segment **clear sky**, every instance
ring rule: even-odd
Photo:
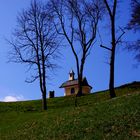
[[[12,31],[16,26],[16,18],[19,12],[24,8],[28,7],[30,3],[30,0],[0,0],[0,20],[1,18],[0,25],[0,101],[21,100],[28,100],[37,99],[41,98],[41,93],[40,93],[38,81],[32,84],[25,83],[25,80],[28,75],[26,71],[26,67],[24,65],[11,63],[7,63],[8,59],[7,58],[10,47],[4,38],[10,39]],[[93,88],[93,92],[103,90],[108,88],[109,78],[109,65],[105,62],[108,62],[108,54],[107,50],[105,50],[99,47],[100,43],[101,42],[97,42],[93,48],[91,54],[88,58],[85,67],[84,76],[86,76],[89,83]],[[140,72],[140,67],[136,68],[134,67],[135,61],[134,61],[132,53],[123,50],[121,45],[117,50],[116,56],[115,71],[115,86],[117,86],[134,81],[140,81],[140,77],[139,70]],[[68,80],[68,74],[71,69],[75,69],[73,70],[76,71],[75,66],[75,61],[71,52],[68,45],[67,47],[62,49],[63,58],[59,61],[61,68],[56,70],[56,74],[53,75],[52,79],[48,81],[47,86],[47,91],[51,90],[55,90],[55,96],[63,96],[64,90],[58,88],[64,81]],[[117,16],[118,22],[121,26],[121,27],[126,24],[129,18],[130,10],[129,4],[129,0],[125,0],[120,9],[119,16]],[[109,38],[109,32],[106,25],[102,25],[103,29],[100,29],[100,34],[102,35],[103,41],[106,45]],[[137,37],[133,32],[129,33],[127,31],[124,37],[124,40],[132,40]],[[105,20],[108,21],[108,18]]]

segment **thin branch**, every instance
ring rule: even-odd
[[[110,51],[111,51],[113,50],[105,46],[101,45],[99,46],[103,48],[104,48]]]
[[[39,75],[35,76],[32,76],[31,79],[26,79],[25,82],[28,83],[32,83],[36,81],[39,77]]]
[[[116,42],[117,45],[120,41],[122,37],[125,33],[125,32],[120,26],[120,31],[121,29],[122,33],[118,38]]]

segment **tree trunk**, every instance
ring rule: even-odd
[[[78,70],[78,93],[76,95],[75,104],[76,108],[78,106],[77,103],[78,105],[77,101],[77,97],[78,97],[82,96],[83,92],[82,94],[82,84],[83,76],[83,72],[85,61],[85,54],[86,54],[84,50],[83,54],[84,52],[83,57],[81,61],[80,72]]]
[[[110,69],[110,81],[109,85],[110,97],[112,98],[116,97],[115,91],[114,88],[114,69],[115,55],[115,51],[113,48],[111,56]]]
[[[109,85],[110,97],[112,98],[116,97],[114,86],[114,74],[115,60],[115,54],[116,44],[115,29],[115,15],[111,17],[111,25],[112,39],[112,48],[111,52],[110,67],[110,81]]]
[[[46,78],[45,74],[46,76],[44,61],[43,63],[43,94],[42,92],[43,96],[43,102],[42,102],[43,104],[42,108],[43,106],[43,110],[47,110],[47,106],[46,95],[47,94],[46,91]],[[44,60],[44,58],[42,59]]]
[[[42,110],[47,110],[47,105],[46,96],[46,92],[45,90],[42,94]]]
[[[82,77],[80,75],[78,82],[78,91],[77,95],[80,97],[82,94]]]
[[[82,82],[80,76],[78,76],[78,93],[76,94],[75,103],[75,107],[79,106],[78,105],[77,97],[80,97],[82,94]]]
[[[85,61],[85,58],[86,52],[84,48],[83,52],[83,58],[81,59],[81,63],[79,77],[79,89],[78,94],[80,97],[83,93],[82,92],[82,85],[83,77],[83,73]],[[83,47],[85,48],[87,47]]]

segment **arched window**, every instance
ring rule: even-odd
[[[75,93],[75,89],[73,88],[71,88],[71,94],[74,94]]]

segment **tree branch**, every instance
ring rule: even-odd
[[[117,45],[120,41],[122,37],[125,33],[125,32],[120,26],[120,31],[121,29],[122,33],[118,38],[116,42]]]
[[[104,48],[110,51],[111,51],[113,50],[105,46],[101,45],[99,46],[103,48]]]

